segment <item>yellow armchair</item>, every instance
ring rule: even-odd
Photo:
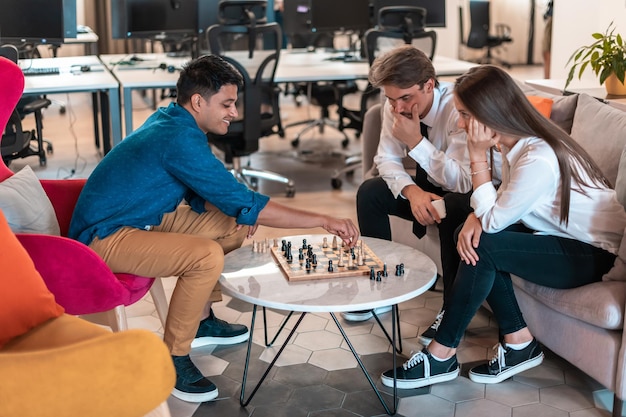
[[[0,417],[44,417],[81,416],[100,417],[139,417],[147,414],[169,416],[169,410],[164,402],[170,394],[175,382],[175,373],[169,352],[159,337],[146,330],[131,330],[113,333],[107,329],[73,316],[64,314],[42,324],[11,340],[0,349]]]

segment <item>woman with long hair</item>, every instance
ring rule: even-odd
[[[613,265],[626,223],[626,214],[609,182],[587,152],[566,133],[542,115],[532,106],[516,83],[506,72],[495,66],[483,65],[472,69],[457,79],[455,87],[455,104],[460,116],[458,125],[467,131],[473,190],[471,205],[473,210],[458,233],[457,247],[461,260],[451,297],[451,302],[432,342],[397,369],[398,388],[416,388],[453,379],[460,373],[455,351],[465,330],[481,304],[487,300],[498,323],[502,340],[495,348],[496,354],[489,362],[470,369],[470,380],[482,383],[498,383],[518,373],[539,365],[545,355],[527,327],[514,295],[510,274],[543,286],[562,289],[577,287],[601,280]],[[502,152],[502,184],[497,190],[493,185],[487,155],[495,150]],[[393,369],[383,373],[382,380],[386,386],[393,386]]]

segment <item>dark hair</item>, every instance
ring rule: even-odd
[[[598,166],[584,149],[564,131],[543,115],[531,104],[515,81],[503,69],[490,65],[482,65],[473,68],[456,80],[454,92],[457,98],[478,121],[498,132],[516,137],[526,137],[535,136],[547,142],[556,154],[561,175],[561,197],[560,220],[567,224],[569,214],[571,183],[572,178],[580,185],[592,187],[606,186],[610,188],[610,183],[602,173]],[[584,179],[581,170],[589,176],[591,183]],[[582,189],[575,190],[584,194]]]
[[[435,80],[435,86],[439,85],[432,62],[422,51],[410,45],[403,45],[393,49],[386,53],[376,58],[372,64],[369,74],[369,82],[375,87],[380,87],[386,85],[392,85],[404,89],[417,85],[421,88],[431,78]]]
[[[240,89],[243,85],[243,78],[236,68],[218,56],[214,55],[205,55],[191,61],[183,67],[177,85],[177,104],[183,105],[189,102],[194,94],[199,94],[206,99],[210,98],[214,94],[218,92],[223,85],[235,85]]]

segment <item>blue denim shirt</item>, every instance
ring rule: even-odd
[[[259,213],[267,204],[269,197],[252,191],[237,181],[211,151],[206,136],[198,127],[195,120],[187,110],[173,102],[166,108],[161,108],[148,118],[144,124],[111,150],[93,171],[81,193],[74,211],[69,232],[70,237],[88,244],[96,237],[105,238],[122,227],[128,226],[142,229],[160,224],[164,214],[173,211],[185,199],[195,212],[205,212],[204,203],[209,202],[227,215],[235,218],[238,224],[255,225]]]

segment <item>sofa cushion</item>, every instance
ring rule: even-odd
[[[610,271],[603,276],[603,280],[608,281],[626,281],[626,230],[625,228],[614,265]]]
[[[11,230],[1,210],[0,212],[0,240],[2,244],[0,252],[0,311],[0,347],[9,340],[26,332],[52,318],[58,317],[64,312],[63,308],[56,303],[53,295],[47,288],[42,278],[35,268],[34,263]]]
[[[526,95],[529,101],[541,114],[547,118],[550,118],[552,109],[554,102],[551,98],[544,97],[533,95]]]
[[[579,94],[571,135],[590,155],[601,168],[603,173],[613,185],[616,181],[619,163],[626,141],[626,112],[605,104],[586,94]]]
[[[624,307],[626,300],[626,282],[598,282],[571,289],[556,289],[538,285],[512,275],[513,283],[542,303],[563,314],[605,329],[622,329],[624,322]]]
[[[618,169],[617,177],[615,183],[615,188],[617,196],[618,201],[626,208],[626,145],[622,151],[619,164]]]
[[[23,169],[0,183],[0,207],[14,233],[32,233],[56,235],[60,235],[60,230],[54,209],[41,184],[30,166],[26,165]]]
[[[516,81],[524,93],[528,96],[532,95],[539,97],[545,97],[551,99],[553,103],[550,116],[550,119],[569,134],[571,132],[575,111],[578,100],[578,95],[560,96],[555,95],[542,91],[536,89],[520,81]]]

